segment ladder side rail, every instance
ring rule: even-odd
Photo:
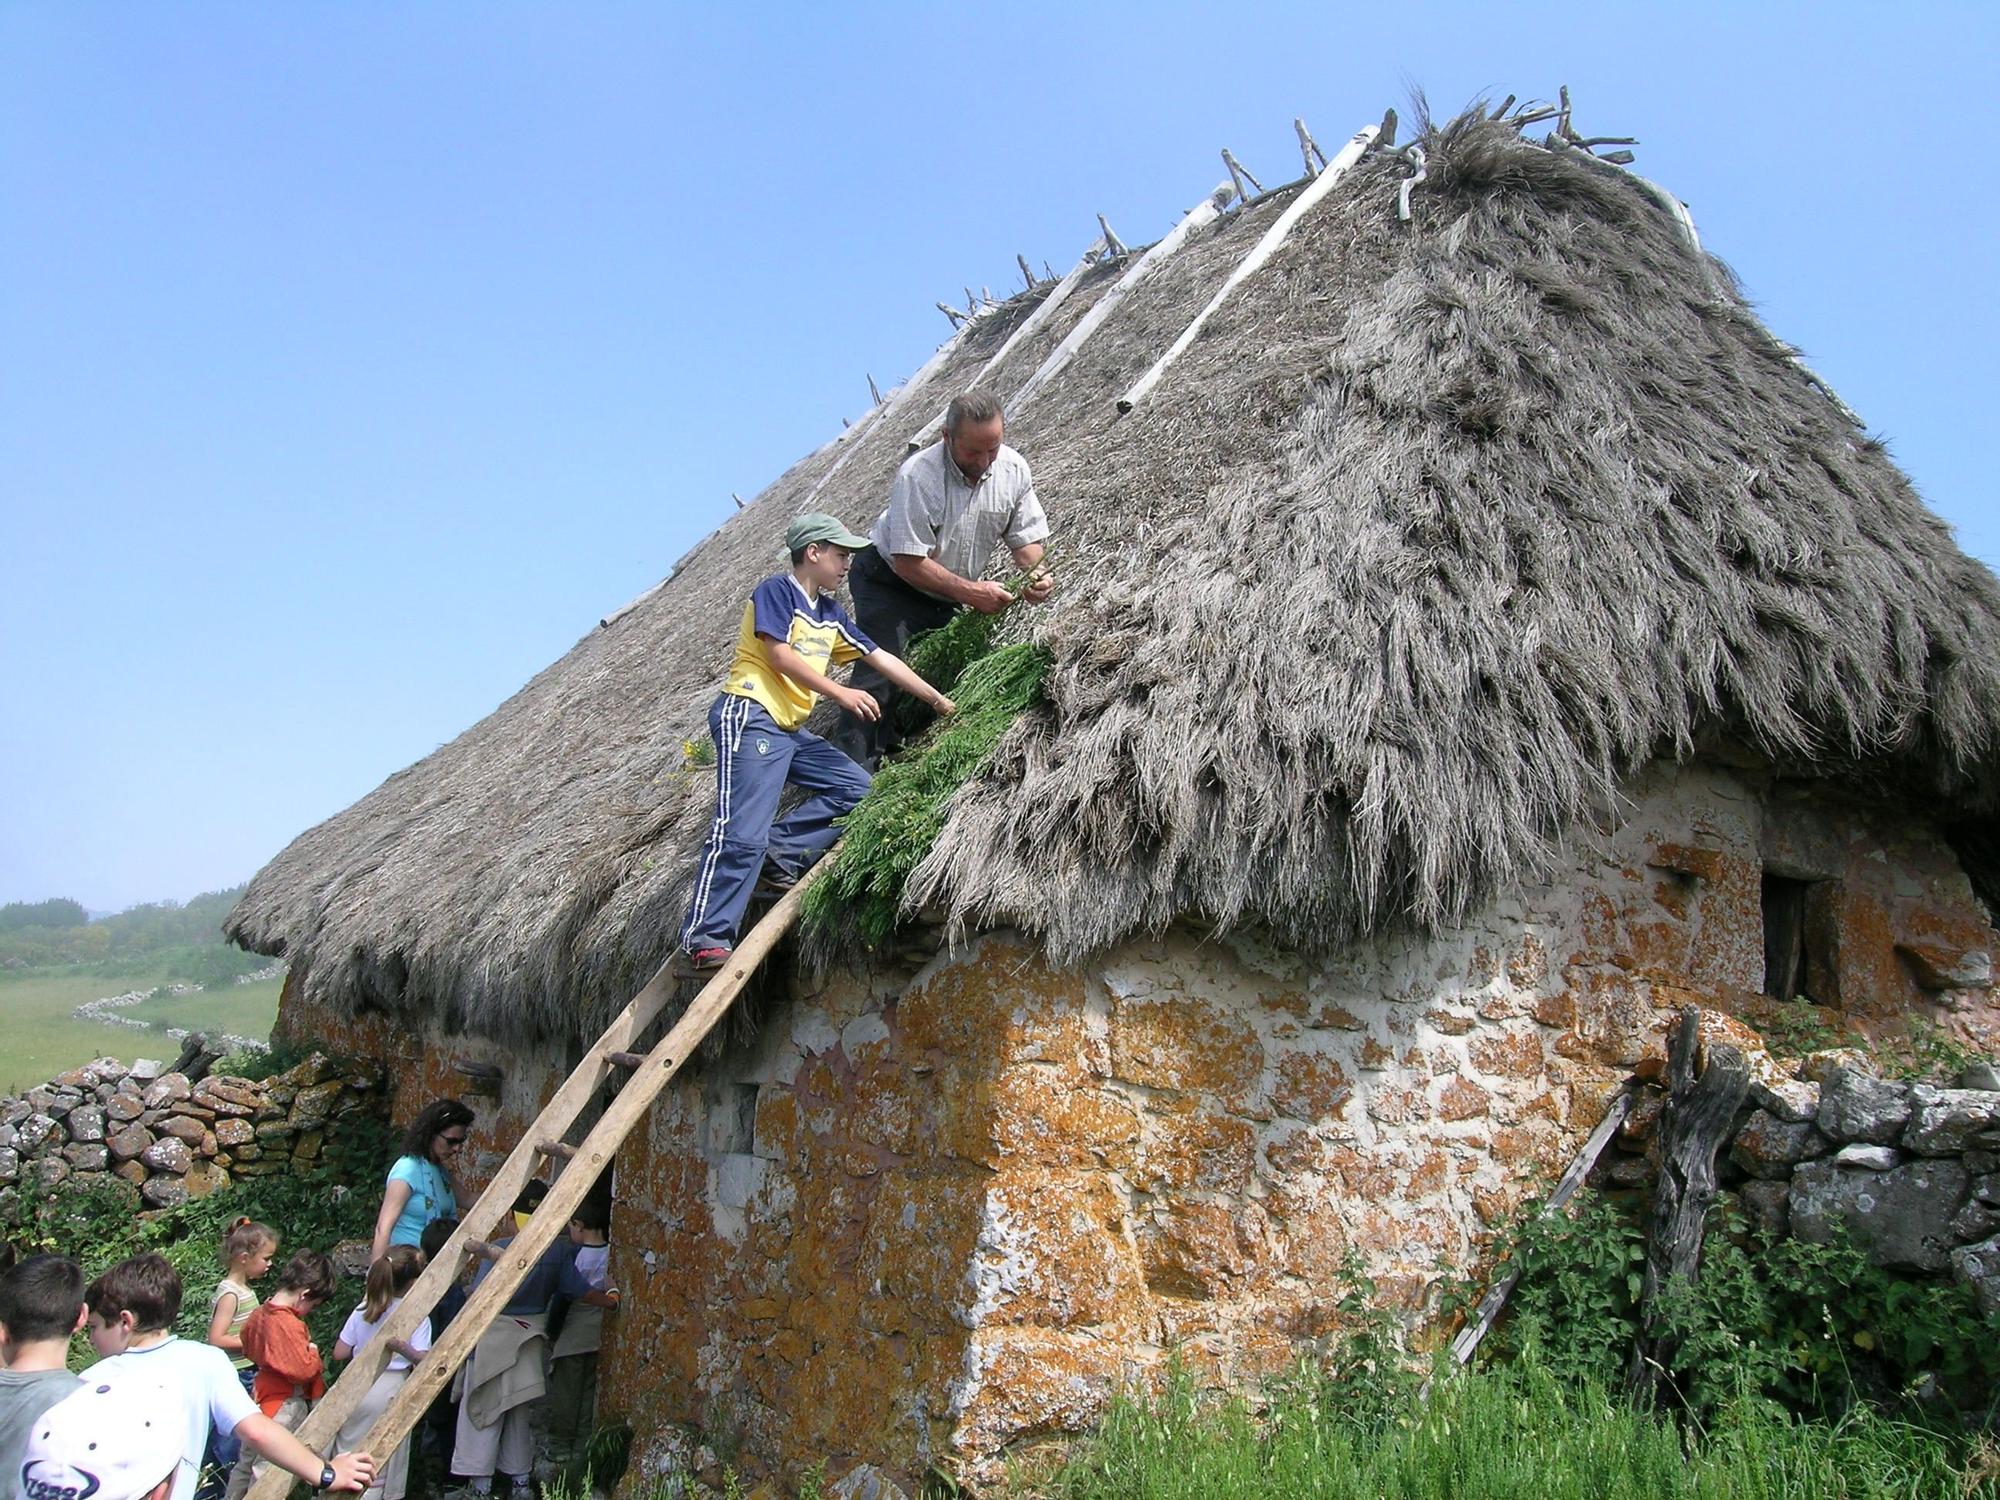
[[[669,965],[662,965],[580,1062],[523,1135],[438,1254],[403,1297],[382,1330],[352,1360],[294,1434],[315,1451],[326,1451],[392,1356],[390,1339],[408,1339],[453,1281],[469,1242],[490,1239],[534,1171],[541,1142],[568,1129],[611,1071],[607,1053],[629,1047],[660,1013],[676,987]],[[284,1500],[293,1478],[273,1465],[245,1500]]]
[[[760,920],[723,969],[704,989],[631,1077],[579,1147],[575,1161],[555,1179],[546,1196],[432,1349],[416,1365],[367,1436],[364,1449],[385,1463],[449,1381],[550,1244],[564,1231],[597,1175],[703,1039],[725,1015],[749,979],[795,920],[804,894],[830,863],[831,851]]]

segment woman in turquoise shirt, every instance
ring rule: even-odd
[[[452,1168],[462,1150],[474,1116],[470,1108],[454,1098],[432,1102],[413,1121],[404,1135],[401,1155],[390,1171],[371,1247],[371,1262],[381,1257],[391,1244],[419,1245],[424,1228],[436,1219],[457,1217],[457,1193]]]

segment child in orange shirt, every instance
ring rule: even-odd
[[[258,1370],[250,1392],[260,1411],[288,1430],[295,1429],[325,1390],[323,1359],[308,1330],[306,1319],[334,1291],[337,1276],[332,1260],[322,1252],[302,1250],[294,1254],[279,1273],[276,1291],[247,1318],[240,1337],[242,1352],[254,1361]],[[265,1463],[245,1452],[232,1475],[226,1500],[240,1500],[260,1475]]]

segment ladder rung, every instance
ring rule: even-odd
[[[644,1064],[647,1055],[641,1053],[626,1051],[612,1051],[605,1054],[605,1060],[613,1066],[629,1070],[635,1070]]]
[[[545,1140],[537,1144],[537,1150],[543,1155],[567,1161],[573,1159],[577,1154],[578,1147],[562,1142]]]

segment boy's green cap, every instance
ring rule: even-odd
[[[851,550],[858,550],[870,545],[869,538],[854,535],[833,515],[822,513],[808,513],[796,517],[789,523],[785,535],[786,551],[794,551],[816,542],[830,543]]]

